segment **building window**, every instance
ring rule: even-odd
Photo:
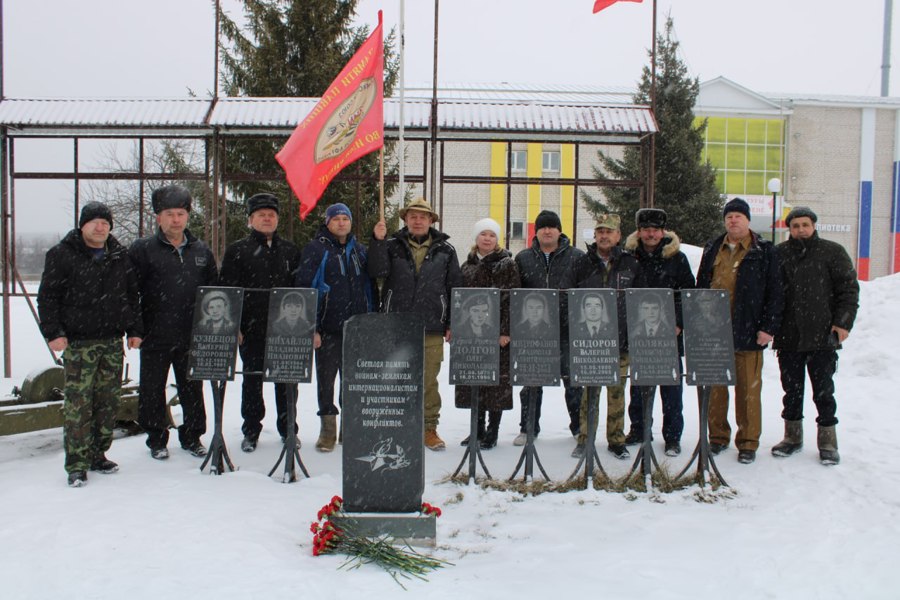
[[[510,223],[510,239],[520,240],[525,238],[525,230],[526,232],[525,222],[521,220],[512,220]]]
[[[542,154],[542,170],[546,172],[560,172],[560,153],[557,151],[544,151]]]
[[[509,157],[510,159],[511,172],[525,172],[527,165],[527,152],[524,150],[515,150],[517,151],[512,151]]]
[[[767,183],[773,176],[783,179],[784,157],[784,122],[779,119],[749,119],[710,117],[707,121],[706,136],[702,160],[708,160],[717,170],[717,186],[721,194],[768,196]]]

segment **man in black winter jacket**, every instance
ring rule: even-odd
[[[137,283],[125,249],[110,233],[113,223],[111,211],[101,202],[89,202],[82,209],[78,229],[71,230],[62,241],[48,251],[37,299],[41,331],[53,352],[63,352],[65,372],[64,408],[64,432],[65,466],[70,487],[81,487],[87,483],[87,470],[111,474],[118,470],[118,465],[105,457],[105,452],[110,448],[120,394],[123,359],[122,335],[127,332],[129,347],[140,347],[142,333],[138,307]]]
[[[707,243],[703,251],[697,279],[697,287],[703,289],[723,289],[729,292],[731,308],[736,370],[735,401],[735,419],[737,426],[735,437],[739,463],[749,464],[755,461],[761,433],[761,401],[763,349],[772,342],[781,322],[783,303],[783,294],[778,256],[773,244],[762,238],[750,229],[750,205],[742,198],[734,198],[725,205],[723,212],[726,233]],[[709,412],[709,429],[710,453],[717,455],[727,449],[730,441],[731,428],[728,422],[728,386],[716,386],[711,389]]]
[[[560,217],[553,211],[543,210],[535,218],[535,234],[530,247],[519,252],[515,257],[523,288],[550,289],[565,290],[567,286],[562,283],[576,260],[584,255],[583,251],[571,245],[568,237],[563,233]],[[583,388],[570,386],[569,377],[568,320],[565,301],[561,291],[560,330],[560,359],[566,406],[570,419],[569,429],[574,437],[579,433],[579,412]],[[520,420],[520,431],[513,444],[519,446],[526,444],[527,406],[527,395],[531,390],[534,400],[534,436],[539,435],[543,387],[524,387],[520,392],[521,415]]]
[[[666,230],[667,215],[664,210],[656,208],[644,208],[635,213],[637,230],[628,237],[625,243],[625,249],[636,257],[640,264],[646,287],[675,289],[676,322],[679,350],[683,355],[683,344],[681,333],[683,326],[680,290],[695,288],[695,279],[686,255],[680,251],[680,240],[674,232]],[[678,385],[660,386],[660,394],[662,402],[663,422],[662,430],[666,456],[678,456],[681,451],[680,441],[684,425],[682,395],[682,385],[679,379]],[[626,438],[626,444],[639,444],[643,437],[643,418],[641,397],[639,386],[631,386],[628,412],[631,424],[629,433]]]
[[[796,207],[785,217],[791,238],[778,246],[784,290],[784,313],[781,327],[775,338],[774,346],[777,351],[784,395],[782,416],[785,423],[785,438],[771,450],[776,457],[790,456],[802,448],[804,383],[807,371],[812,385],[813,399],[817,409],[817,440],[821,462],[826,465],[838,464],[840,460],[835,429],[837,422],[833,377],[837,367],[837,350],[847,338],[854,324],[859,302],[859,285],[853,264],[845,249],[837,243],[819,238],[815,228],[817,215],[808,207]]]
[[[253,196],[247,200],[248,225],[251,230],[247,237],[232,244],[227,248],[222,261],[219,285],[245,288],[240,331],[241,339],[239,347],[243,367],[242,400],[241,410],[243,421],[242,431],[244,435],[241,447],[246,453],[256,450],[265,412],[262,375],[265,351],[265,341],[268,317],[269,293],[272,288],[291,287],[294,281],[294,272],[300,264],[301,252],[297,245],[277,235],[279,201],[273,194],[261,193]],[[293,426],[293,434],[298,430],[296,423],[286,424],[288,386],[297,384],[275,383],[275,397],[277,418],[276,427],[283,440]]]
[[[381,312],[412,312],[422,317],[425,327],[424,404],[425,446],[434,451],[444,450],[447,446],[437,433],[441,404],[437,378],[443,358],[444,340],[449,340],[450,308],[450,296],[453,288],[462,285],[462,276],[455,248],[448,242],[449,236],[432,227],[439,217],[424,198],[416,198],[399,212],[406,226],[386,240],[387,229],[383,220],[376,225],[369,251],[368,269],[371,278],[385,278],[381,296]]]
[[[151,197],[151,205],[157,219],[158,229],[154,235],[136,240],[128,251],[138,277],[143,323],[146,334],[140,347],[139,423],[147,434],[147,445],[154,460],[168,459],[168,421],[165,392],[170,366],[174,375],[184,422],[178,429],[179,445],[194,456],[201,457],[207,453],[200,439],[206,430],[206,415],[201,381],[188,381],[187,376],[191,328],[197,287],[215,285],[217,274],[215,258],[209,247],[191,234],[187,227],[192,200],[189,191],[182,186],[170,185],[155,190]]]

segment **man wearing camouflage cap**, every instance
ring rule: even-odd
[[[618,214],[602,214],[597,219],[594,236],[595,242],[589,245],[587,253],[575,262],[564,287],[573,288],[610,288],[618,290],[644,286],[641,268],[636,258],[618,245],[621,239],[620,218]],[[628,372],[628,344],[625,305],[625,294],[619,293],[617,299],[620,363],[620,384],[607,386],[607,410],[606,435],[609,452],[619,459],[627,459],[630,455],[625,444],[624,421],[625,406],[624,387]],[[572,456],[579,458],[584,455],[588,429],[587,416],[588,401],[599,405],[600,387],[587,387],[581,405],[581,427]]]

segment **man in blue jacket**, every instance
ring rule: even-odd
[[[302,251],[300,265],[295,275],[295,286],[305,288],[316,288],[319,292],[314,345],[316,349],[316,374],[318,398],[318,415],[321,420],[320,434],[316,444],[316,451],[329,452],[334,451],[337,435],[337,417],[339,411],[334,402],[335,377],[341,369],[344,322],[354,315],[369,312],[373,309],[373,290],[367,271],[367,255],[365,247],[352,234],[352,213],[344,203],[336,203],[326,208],[325,223]]]
[[[739,463],[747,464],[754,462],[761,432],[761,376],[764,348],[772,342],[780,327],[783,307],[783,294],[779,261],[774,245],[750,229],[750,208],[747,201],[735,197],[726,204],[723,211],[726,233],[709,242],[704,248],[697,280],[697,288],[724,289],[730,294],[736,371],[735,402],[735,419],[738,427],[735,437]],[[717,455],[727,449],[730,442],[731,429],[728,420],[728,386],[715,386],[711,390],[709,416],[710,453]]]

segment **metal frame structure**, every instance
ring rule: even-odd
[[[11,376],[10,298],[29,295],[20,281],[20,290],[16,292],[16,182],[27,180],[64,180],[73,182],[73,222],[77,227],[82,180],[137,180],[142,204],[147,181],[206,181],[204,202],[209,218],[204,228],[204,236],[220,259],[226,245],[224,221],[227,186],[238,181],[283,181],[282,173],[229,173],[223,160],[229,142],[239,139],[285,139],[317,102],[317,98],[228,98],[168,100],[74,99],[0,99],[0,252],[2,256],[2,307],[5,378]],[[440,101],[436,118],[428,101],[406,100],[404,106],[404,143],[423,143],[422,173],[404,175],[405,184],[437,184],[437,212],[443,213],[445,184],[505,184],[507,191],[507,221],[510,213],[511,191],[514,185],[574,186],[576,208],[579,186],[641,188],[643,205],[649,205],[651,141],[658,130],[652,110],[643,106],[483,100]],[[513,143],[563,143],[575,145],[576,171],[573,178],[533,178],[514,176],[508,167],[505,177],[477,176],[447,173],[444,158],[445,143],[504,142],[510,151]],[[612,180],[581,177],[577,169],[580,146],[587,145],[639,146],[643,155],[641,180]],[[144,168],[145,141],[175,138],[200,140],[204,143],[204,172],[147,172]],[[134,172],[79,171],[79,141],[89,139],[137,140],[140,167]],[[72,139],[72,171],[41,172],[16,170],[16,141],[28,139]],[[385,139],[397,141],[400,128],[398,100],[385,100]],[[338,178],[345,180],[366,180],[352,169],[346,169]],[[143,235],[145,226],[139,216],[139,233]],[[387,176],[388,183],[400,178]]]

